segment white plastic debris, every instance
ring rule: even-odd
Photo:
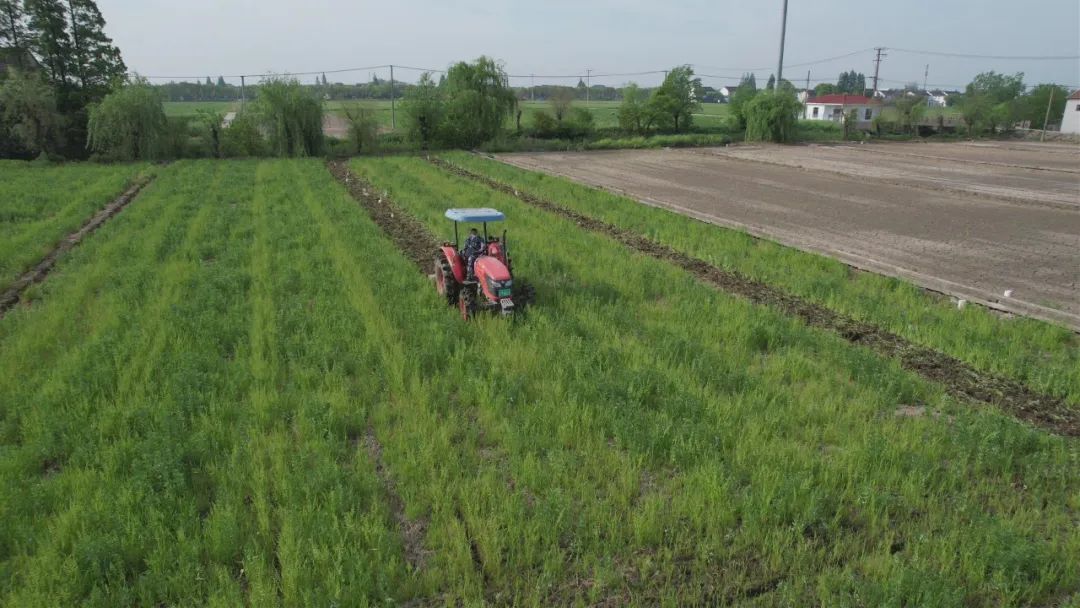
[[[966,306],[968,302],[966,299],[959,299],[957,302],[957,307],[959,310],[963,310]]]
[[[1008,298],[1012,298],[1014,291],[1011,289],[1009,289],[1004,291],[1004,297]]]

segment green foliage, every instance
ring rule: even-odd
[[[348,138],[351,145],[350,154],[370,153],[375,151],[377,146],[378,124],[373,111],[364,108],[357,105],[347,105],[342,108],[348,123]]]
[[[754,97],[746,104],[744,112],[746,119],[746,141],[762,141],[780,143],[787,143],[796,139],[798,120],[802,107],[794,95],[784,91],[774,92],[768,91]]]
[[[200,156],[206,156],[217,158],[222,156],[222,138],[224,114],[213,110],[201,109],[196,111],[196,119],[192,125],[202,143],[204,153]]]
[[[1071,92],[1066,88],[1055,84],[1041,84],[1034,87],[1025,95],[1019,99],[1019,105],[1017,112],[1017,119],[1030,121],[1030,127],[1034,129],[1043,129],[1046,121],[1047,109],[1049,105],[1049,123],[1054,124],[1060,123],[1065,107],[1067,98]]]
[[[866,93],[866,78],[864,74],[852,70],[849,72],[842,72],[839,77],[835,90],[832,92],[862,95]]]
[[[692,113],[702,108],[696,94],[701,85],[700,79],[695,79],[693,70],[688,64],[670,69],[661,86],[654,90],[648,102],[648,110],[651,116],[655,117],[656,124],[662,129],[678,132],[684,131],[691,127],[693,119]]]
[[[47,153],[56,149],[62,137],[63,116],[58,112],[53,89],[35,73],[10,69],[8,78],[0,81],[0,126],[7,126],[12,136],[18,141],[32,154]]]
[[[88,125],[88,148],[111,160],[142,160],[161,158],[163,140],[167,131],[167,124],[160,96],[146,80],[135,78],[106,96],[102,102],[91,107]]]
[[[618,110],[618,123],[620,130],[626,133],[643,134],[648,130],[650,123],[645,94],[636,83],[631,83],[622,89],[622,101]]]
[[[814,89],[813,97],[819,97],[839,92],[836,84],[830,83],[819,83]]]
[[[6,47],[16,49],[27,49],[30,42],[26,21],[27,17],[25,12],[23,0],[0,0],[0,47]],[[16,66],[24,69],[29,66]],[[0,74],[0,80],[4,76]]]
[[[428,148],[437,141],[445,110],[444,89],[436,84],[432,79],[430,73],[424,72],[421,76],[417,86],[406,97],[403,103],[403,110],[405,118],[405,127],[410,140],[424,148]]]
[[[322,126],[323,112],[322,103],[310,89],[301,86],[297,78],[272,76],[261,81],[259,97],[254,105],[254,112],[259,119],[262,127],[267,134],[270,153],[277,156],[290,157],[316,156],[321,154],[323,149],[323,133]]]
[[[532,115],[532,132],[535,137],[544,138],[552,138],[558,135],[560,126],[558,120],[550,113],[544,110],[537,110]]]
[[[231,158],[243,158],[264,156],[268,154],[267,144],[261,133],[261,124],[258,116],[250,112],[240,112],[234,119],[228,127],[223,129],[221,136],[221,156]]]
[[[591,136],[595,129],[595,123],[593,115],[587,108],[572,108],[569,118],[565,121],[567,134],[570,138],[583,138]]]
[[[904,94],[895,100],[895,106],[898,116],[898,126],[901,131],[905,133],[914,133],[916,130],[916,126],[926,113],[927,107],[927,103],[926,98],[921,95],[914,95]]]
[[[561,87],[555,91],[553,95],[549,98],[552,112],[556,120],[561,123],[569,112],[575,97],[575,91],[567,87]]]
[[[985,97],[991,105],[995,105],[1014,100],[1022,94],[1024,89],[1023,79],[1024,73],[1017,73],[1011,76],[990,71],[978,75],[966,86],[965,97]]]
[[[757,96],[758,92],[755,78],[753,74],[745,75],[734,93],[729,100],[731,114],[735,122],[737,129],[742,130],[747,128],[747,118],[745,112],[746,105]]]
[[[489,57],[481,57],[472,63],[459,62],[449,68],[443,86],[445,97],[445,112],[440,123],[439,132],[442,143],[448,147],[471,148],[495,137],[501,130],[504,123],[516,107],[516,96],[509,86],[507,76],[503,68]]]

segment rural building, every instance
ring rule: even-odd
[[[1070,95],[1066,102],[1061,122],[1061,132],[1065,133],[1080,134],[1080,89]]]
[[[830,94],[806,100],[804,118],[808,120],[820,120],[841,122],[845,114],[855,111],[857,116],[857,122],[862,126],[880,115],[882,105],[880,101],[861,95],[839,94]]]

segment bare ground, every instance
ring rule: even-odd
[[[782,149],[741,147],[725,149],[523,154],[501,155],[500,160],[520,167],[559,175],[713,223],[738,229],[805,250],[824,253],[858,268],[907,279],[927,288],[1009,312],[1036,317],[1080,330],[1080,156],[1075,145],[1010,142],[1003,144],[880,144],[842,148],[800,146]],[[1031,163],[1043,163],[1046,169],[1030,169]]]
[[[768,305],[801,319],[809,325],[831,331],[852,343],[869,348],[881,355],[897,360],[903,367],[943,386],[949,393],[966,400],[998,407],[1010,415],[1046,430],[1067,436],[1080,436],[1080,413],[1056,397],[1041,394],[1017,382],[980,371],[961,361],[938,351],[916,344],[871,324],[856,320],[744,275],[712,265],[631,231],[609,224],[478,174],[436,158],[428,158],[432,163],[461,176],[481,182],[494,189],[516,197],[526,203],[570,220],[582,228],[607,235],[631,249],[671,263],[682,268],[702,280],[730,293],[744,297],[757,304]]]
[[[18,303],[23,293],[30,285],[43,281],[52,270],[61,256],[81,242],[82,239],[109,220],[135,199],[141,189],[153,180],[153,176],[137,179],[127,190],[89,219],[82,227],[68,235],[40,261],[0,294],[0,319]]]

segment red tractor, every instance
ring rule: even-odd
[[[436,286],[439,294],[445,297],[448,305],[459,307],[463,319],[468,320],[479,311],[486,311],[508,316],[515,312],[512,264],[507,250],[506,231],[501,238],[488,235],[487,223],[506,220],[504,214],[494,209],[482,208],[448,209],[444,215],[454,222],[454,242],[444,242],[435,255],[434,266]],[[460,249],[458,222],[483,224],[483,242],[481,250],[474,256],[473,267],[468,267],[467,252]]]

